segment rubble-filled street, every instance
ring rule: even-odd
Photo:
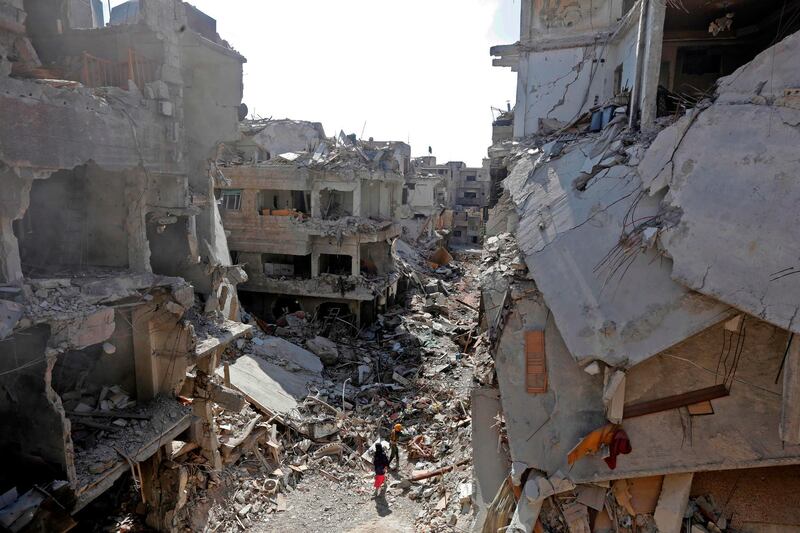
[[[150,0],[0,0],[0,533],[285,533],[800,533],[800,253],[800,0],[526,0],[288,1]]]
[[[320,356],[325,362],[323,369],[306,383],[309,395],[298,400],[297,408],[283,416],[285,424],[270,445],[278,444],[273,456],[266,447],[264,464],[252,461],[234,468],[231,475],[252,479],[211,509],[211,527],[222,524],[221,531],[236,530],[239,522],[258,531],[331,531],[442,531],[451,526],[466,530],[473,521],[469,390],[483,341],[477,326],[477,257],[466,253],[447,265],[433,270],[409,248],[410,258],[404,265],[411,286],[407,299],[380,316],[375,324],[356,333],[349,324],[333,322],[319,326],[295,316],[273,332],[316,355],[274,342],[275,338],[258,333],[231,353],[233,367],[238,356],[259,358],[293,372],[305,372],[304,361]],[[394,424],[403,425],[400,443],[400,468],[389,472],[387,491],[374,498],[372,460],[367,450],[378,438],[386,442]],[[451,467],[452,471],[415,482],[436,470]],[[278,483],[274,492],[263,489],[274,482]],[[260,349],[275,344],[287,349]]]
[[[248,400],[239,411],[214,408],[224,469],[217,475],[206,470],[207,461],[195,446],[174,440],[167,467],[185,475],[183,505],[177,515],[179,525],[189,530],[233,531],[457,531],[470,529],[475,519],[472,484],[470,391],[474,380],[486,379],[487,345],[478,323],[480,250],[459,251],[443,265],[431,264],[425,257],[443,249],[428,250],[424,256],[406,243],[398,242],[397,261],[409,285],[405,299],[378,316],[376,323],[358,330],[344,320],[315,320],[297,311],[275,325],[257,326],[250,337],[237,340],[225,350],[219,374],[226,386],[242,391]],[[378,440],[387,441],[395,424],[402,424],[399,467],[389,470],[386,490],[374,496],[371,445]],[[104,526],[119,527],[140,525],[135,512],[116,514]],[[138,494],[129,493],[121,508],[136,510]],[[245,323],[256,317],[244,315]]]

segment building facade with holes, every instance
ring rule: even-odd
[[[355,325],[372,322],[379,313],[394,301],[399,277],[392,252],[392,243],[400,234],[399,218],[403,201],[403,186],[409,170],[408,144],[326,138],[321,124],[294,120],[257,120],[244,122],[240,141],[228,145],[217,161],[220,175],[224,176],[225,183],[219,183],[216,191],[233,263],[242,265],[249,278],[240,288],[240,297],[248,310],[269,323],[281,321],[285,315],[301,311],[314,318],[323,318],[333,312],[337,318]]]
[[[0,412],[9,430],[0,435],[0,446],[7,455],[0,473],[0,492],[37,483],[55,493],[61,527],[71,528],[69,515],[89,504],[129,470],[129,461],[145,462],[150,472],[158,472],[159,448],[177,438],[195,441],[214,470],[222,467],[210,400],[211,379],[224,346],[252,328],[240,323],[236,285],[247,277],[231,264],[213,193],[212,161],[219,143],[238,137],[243,58],[210,29],[209,19],[179,0],[142,0],[124,21],[105,27],[96,2],[72,0],[0,0],[0,303],[0,389]],[[108,426],[100,433],[74,411],[108,409],[113,396],[115,409],[136,406],[157,422],[137,431],[131,426]],[[166,531],[183,504],[154,497],[156,489],[177,495],[181,489],[151,483],[144,491],[151,526]],[[220,325],[210,337],[203,334],[208,319]],[[123,441],[128,456],[124,458],[111,447]],[[177,401],[178,394],[195,399],[191,408]],[[196,388],[186,376],[189,371],[199,379]]]

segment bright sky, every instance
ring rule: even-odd
[[[248,59],[244,67],[244,100],[251,111],[263,117],[303,119],[322,122],[329,137],[342,130],[378,140],[410,141],[414,155],[425,155],[430,145],[439,161],[461,160],[478,167],[491,141],[491,107],[505,107],[506,102],[515,98],[516,76],[507,68],[491,67],[490,46],[518,41],[520,0],[289,0],[190,0],[192,4],[217,19],[219,34]],[[124,1],[112,0],[112,6]]]

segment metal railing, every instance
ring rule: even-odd
[[[83,52],[82,57],[81,83],[88,87],[113,86],[128,90],[128,81],[131,80],[140,88],[156,79],[157,66],[155,62],[137,53],[132,49],[128,49],[127,60],[119,62],[112,61],[91,55],[87,52]]]

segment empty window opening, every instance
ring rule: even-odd
[[[362,244],[360,248],[360,271],[363,276],[378,276],[388,274],[391,270],[392,266],[391,247],[385,242]]]
[[[72,170],[65,170],[54,173],[50,178],[33,181],[30,193],[30,205],[23,218],[14,222],[14,230],[19,243],[24,275],[30,277],[46,275],[65,274],[75,270],[84,270],[86,266],[113,268],[125,268],[129,267],[127,216],[128,209],[125,197],[126,183],[126,173],[113,173],[104,171],[94,166],[82,166]]]
[[[476,199],[477,197],[477,192],[465,191],[463,197],[463,198],[468,199]]]
[[[623,66],[623,64],[619,64],[614,71],[613,85],[614,95],[616,96],[622,93]]]
[[[299,213],[306,214],[308,204],[305,191],[297,190],[259,190],[257,197],[257,209],[260,214],[266,216],[288,216]]]
[[[476,181],[477,177],[476,175],[470,175],[466,176],[466,181],[468,181],[472,182]]]
[[[784,3],[779,0],[746,0],[733,6],[703,2],[699,0],[687,0],[684,10],[668,6],[664,24],[664,40],[662,49],[661,68],[668,71],[659,73],[660,82],[658,111],[661,116],[692,107],[700,100],[712,94],[714,86],[719,78],[730,74],[768,47],[800,29],[800,3]],[[693,35],[693,39],[687,39],[686,35]]]
[[[311,268],[312,264],[311,255],[299,255],[267,254],[266,253],[261,255],[263,272],[267,277],[282,277],[302,279],[309,279],[311,276]]]
[[[242,190],[223,190],[220,202],[221,209],[232,211],[237,211],[241,210]]]
[[[319,259],[320,267],[319,272],[323,274],[330,274],[344,276],[348,276],[352,274],[352,265],[353,259],[350,255],[321,254]]]
[[[328,220],[333,220],[344,217],[353,215],[353,191],[342,191],[327,189],[323,189],[320,193],[320,205],[322,218]]]
[[[177,276],[184,275],[186,266],[193,264],[197,258],[193,258],[189,241],[190,230],[188,217],[148,217],[147,235],[150,251],[150,262],[153,272],[160,275]]]

